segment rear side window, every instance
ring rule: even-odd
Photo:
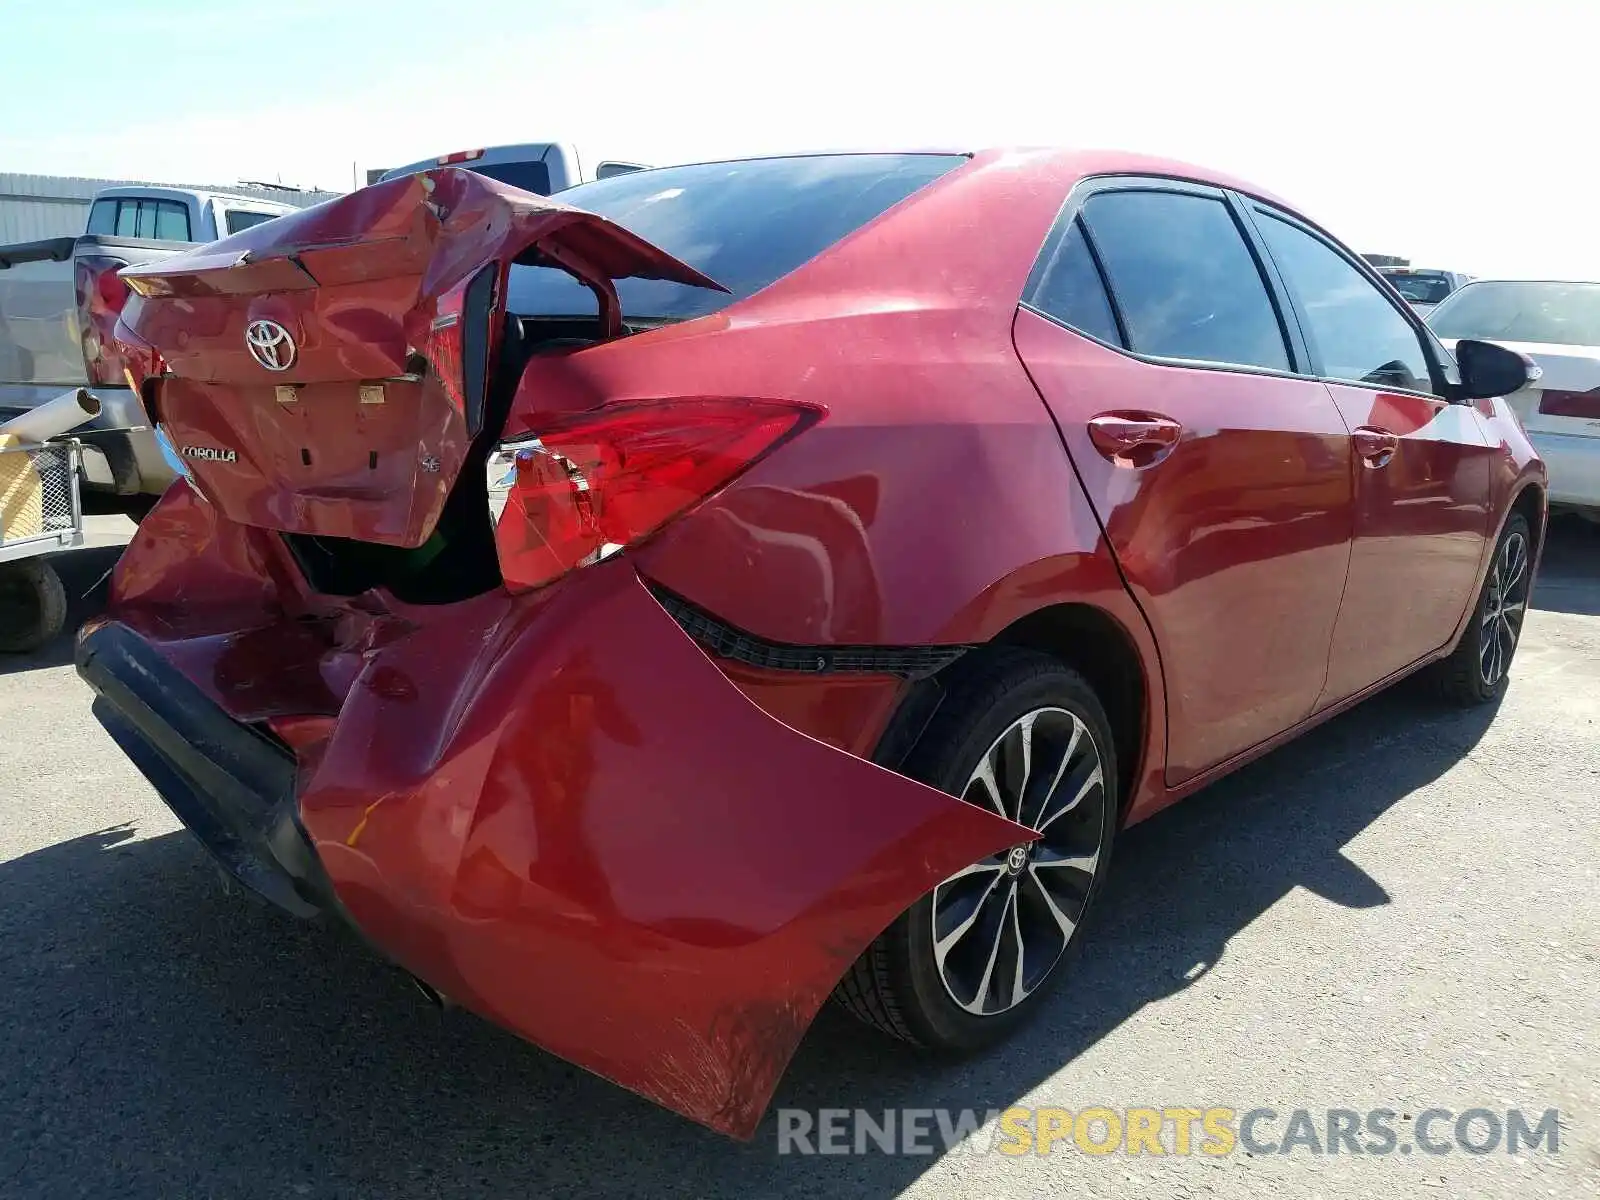
[[[1122,346],[1122,339],[1100,273],[1077,220],[1073,220],[1048,241],[1029,287],[1027,299],[1032,306],[1066,325],[1112,345]]]
[[[116,230],[117,214],[117,200],[99,200],[92,205],[86,232],[92,235],[114,235]]]
[[[155,201],[154,205],[155,211],[155,231],[153,236],[160,239],[187,242],[191,240],[187,207],[182,203],[174,201]]]
[[[1280,323],[1257,264],[1228,207],[1219,199],[1177,192],[1134,190],[1096,193],[1085,203],[1082,214],[1121,314],[1131,350],[1154,356],[1288,371],[1290,362]]]
[[[729,294],[659,280],[623,279],[616,285],[625,316],[641,320],[683,320],[705,315],[762,289],[967,160],[961,155],[848,154],[747,160],[637,171],[563,190],[560,199],[608,218],[691,265],[729,289]],[[547,267],[514,267],[508,290],[508,309],[520,315],[591,315],[595,310],[594,295],[563,272]]]
[[[547,195],[551,194],[551,182],[548,168],[543,161],[531,162],[511,162],[473,167],[476,173],[489,177],[534,194]]]
[[[277,214],[267,213],[238,209],[229,209],[225,215],[225,224],[227,233],[232,234],[258,225],[274,218]]]
[[[1379,289],[1337,251],[1312,234],[1264,211],[1260,231],[1298,305],[1305,325],[1304,332],[1321,374],[1332,379],[1419,391],[1432,390],[1429,365],[1418,333]]]

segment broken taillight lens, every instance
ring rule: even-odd
[[[557,418],[502,446],[491,456],[489,486],[500,566],[506,587],[515,592],[536,588],[643,539],[727,483],[821,414],[812,407],[768,400],[695,398],[612,404],[596,410]]]
[[[91,255],[77,258],[74,263],[74,281],[79,331],[88,380],[90,386],[119,386],[123,384],[125,364],[114,336],[117,321],[130,293],[117,271],[126,265],[124,261],[104,256]]]

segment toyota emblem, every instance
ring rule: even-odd
[[[297,350],[293,337],[285,327],[275,321],[263,319],[250,322],[245,329],[245,341],[248,349],[254,359],[267,370],[278,372],[289,369],[295,363]]]

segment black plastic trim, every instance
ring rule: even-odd
[[[903,647],[860,645],[800,645],[771,641],[735,628],[683,598],[652,583],[651,590],[656,599],[695,642],[712,655],[764,669],[809,674],[862,674],[893,675],[915,680],[929,677],[963,656],[972,646],[966,645]]]
[[[871,756],[872,762],[891,770],[900,770],[939,710],[946,696],[945,688],[937,677],[929,677],[910,683],[878,741]]]
[[[470,281],[465,292],[462,314],[461,350],[465,412],[469,436],[474,438],[483,430],[491,336],[491,317],[496,298],[499,263],[492,263],[482,268]]]
[[[176,815],[229,874],[252,891],[295,916],[310,919],[331,911],[344,916],[308,837],[299,825],[295,794],[296,764],[289,752],[254,729],[231,718],[129,627],[110,621],[81,638],[75,655],[78,674],[97,692],[93,713]]]

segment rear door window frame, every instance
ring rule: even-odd
[[[1154,175],[1110,174],[1083,178],[1072,188],[1039,252],[1022,295],[1020,306],[1059,326],[1138,361],[1158,365],[1285,378],[1306,378],[1309,356],[1298,318],[1293,313],[1281,280],[1245,208],[1246,199],[1228,189],[1183,178]],[[1163,356],[1136,351],[1127,344],[1126,326],[1117,296],[1104,270],[1101,253],[1086,222],[1078,220],[1086,203],[1094,195],[1132,191],[1155,191],[1200,197],[1221,202],[1227,209],[1256,269],[1273,311],[1287,351],[1288,370],[1255,365]],[[1067,323],[1033,303],[1055,250],[1076,221],[1080,229],[1112,308],[1124,345],[1112,345]]]

